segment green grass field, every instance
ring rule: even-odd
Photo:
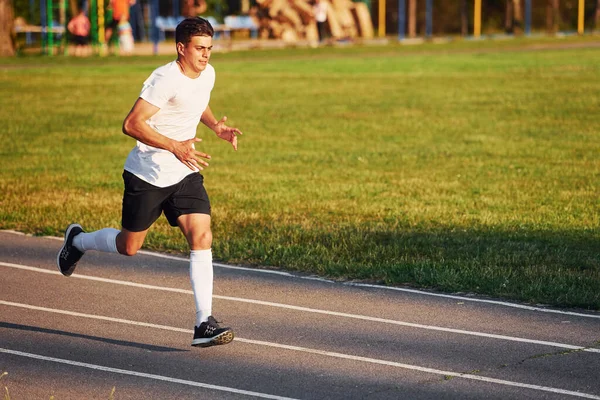
[[[299,271],[334,278],[483,294],[521,301],[600,310],[600,116],[600,55],[597,39],[568,38],[561,40],[454,43],[438,45],[266,50],[212,55],[218,78],[211,102],[213,111],[244,131],[237,153],[201,125],[202,149],[212,155],[211,165],[204,173],[213,208],[215,258],[226,262]],[[61,237],[67,224],[76,220],[88,230],[120,226],[123,162],[135,142],[120,132],[121,124],[150,72],[171,58],[98,58],[84,59],[30,57],[0,60],[0,110],[2,149],[0,176],[0,228]],[[172,252],[187,252],[183,236],[162,217],[149,233],[146,248]]]

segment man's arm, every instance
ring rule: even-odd
[[[195,150],[192,145],[202,139],[195,138],[180,142],[169,138],[157,132],[145,122],[161,109],[139,97],[132,109],[124,120],[122,130],[127,135],[147,145],[166,150],[174,154],[176,158],[192,170],[203,170],[203,166],[208,166],[208,163],[201,158],[210,159],[209,155]]]
[[[204,124],[215,132],[217,136],[231,143],[235,150],[237,151],[237,134],[241,135],[242,133],[239,129],[227,126],[225,123],[228,117],[224,116],[221,120],[217,120],[209,106],[205,110],[202,115],[201,120]]]

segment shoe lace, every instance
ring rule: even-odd
[[[69,252],[67,248],[63,248],[61,252],[60,258],[64,259],[68,259],[69,255]]]
[[[211,325],[207,325],[206,330],[205,328],[205,333],[206,335],[210,335],[214,333],[214,331],[218,328],[216,327]]]
[[[219,322],[214,317],[210,316],[207,321],[205,330],[205,334],[210,335],[214,333],[217,329],[220,329]]]

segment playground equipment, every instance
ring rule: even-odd
[[[67,0],[40,0],[39,6],[40,16],[40,25],[33,25],[27,24],[23,18],[18,18],[19,23],[15,23],[15,33],[25,33],[25,45],[31,45],[34,41],[33,34],[39,34],[42,54],[53,55],[60,53],[66,54],[67,50],[67,26],[68,22],[67,13]],[[34,14],[34,10],[35,4],[34,0],[29,1],[30,14]],[[97,29],[93,29],[92,33],[96,33]]]
[[[66,54],[67,48],[67,26],[69,19],[67,16],[67,0],[40,0],[40,25],[32,25],[24,24],[15,26],[16,33],[25,33],[26,37],[26,44],[29,45],[33,42],[32,34],[39,33],[42,54],[53,55],[57,53],[57,48]],[[106,55],[105,24],[110,15],[106,15],[105,10],[108,0],[84,0],[81,7],[87,15],[90,21],[91,26],[90,33],[90,43],[96,50],[97,54]],[[34,14],[34,0],[30,0],[30,8],[31,14]]]
[[[91,24],[91,42],[93,46],[98,46],[98,45],[102,48],[105,44],[105,21],[104,4],[104,0],[90,0],[90,8],[88,12],[89,19]]]
[[[16,33],[25,33],[26,44],[31,44],[33,40],[33,34],[39,33],[41,37],[42,52],[53,56],[55,48],[63,48],[66,52],[66,28],[67,20],[66,16],[67,0],[59,0],[56,3],[52,0],[40,0],[40,25],[31,25],[23,23],[15,24],[15,29]],[[34,6],[34,1],[30,0],[29,6],[32,10]],[[55,11],[58,11],[58,23],[55,19]]]

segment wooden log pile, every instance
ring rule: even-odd
[[[313,11],[314,0],[257,0],[256,6],[251,11],[252,16],[259,26],[259,37],[263,39],[272,38],[281,39],[292,44],[300,39],[316,43],[319,39],[317,27]],[[328,3],[327,14],[327,24],[331,39],[335,40],[365,38],[373,38],[373,27],[369,10],[365,3],[348,0],[320,0]]]

